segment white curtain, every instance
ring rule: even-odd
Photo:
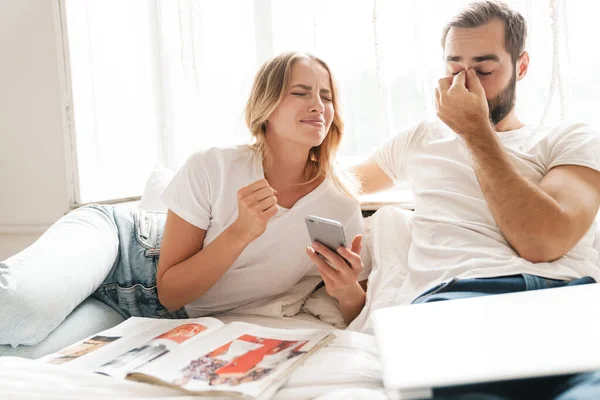
[[[437,81],[444,73],[440,35],[445,22],[469,1],[463,0],[156,0],[122,2],[117,0],[67,0],[67,13],[79,18],[68,18],[72,66],[75,118],[78,143],[93,143],[85,148],[77,148],[80,162],[81,200],[138,195],[152,164],[159,163],[177,169],[192,152],[203,148],[249,142],[250,138],[244,123],[243,112],[254,73],[267,58],[287,50],[307,51],[319,56],[329,64],[340,85],[346,134],[340,154],[346,161],[366,156],[387,138],[421,119],[435,117],[433,93]],[[518,113],[527,124],[550,125],[572,120],[587,122],[600,127],[596,95],[600,90],[600,53],[594,50],[600,32],[596,18],[599,7],[596,2],[581,0],[508,0],[508,4],[525,15],[529,30],[527,49],[531,55],[531,66],[527,77],[517,85]],[[94,180],[84,171],[102,171]],[[87,46],[73,46],[85,36]],[[100,183],[97,177],[103,174],[107,175]],[[81,83],[78,74],[86,78]]]

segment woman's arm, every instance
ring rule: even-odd
[[[232,225],[218,236],[211,244],[203,249],[203,243],[206,231],[196,227],[184,220],[176,214],[169,210],[165,227],[157,276],[157,285],[159,300],[168,310],[178,310],[184,305],[196,300],[209,290],[234,262],[248,244],[235,231]]]
[[[157,287],[159,300],[168,310],[177,310],[201,297],[219,280],[237,259],[246,246],[266,231],[267,221],[277,213],[277,200],[274,195],[274,191],[264,179],[238,190],[238,203],[239,215],[236,221],[207,246],[203,246],[206,231],[194,226],[169,210],[165,226],[157,275]]]
[[[361,312],[365,305],[366,301],[366,292],[367,280],[358,282],[359,286],[356,290],[355,294],[349,296],[345,299],[338,301],[340,305],[340,309],[346,323],[346,324],[350,324]]]

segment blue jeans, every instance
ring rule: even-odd
[[[550,399],[559,400],[600,399],[600,371],[596,372],[517,380],[438,388],[433,390],[433,399],[497,400],[535,400]],[[518,275],[494,278],[470,279],[455,279],[432,288],[425,292],[412,302],[414,304],[490,295],[594,283],[596,281],[589,276],[570,281],[564,281],[523,274]]]
[[[166,217],[165,213],[126,209],[101,206],[94,206],[102,208],[108,212],[112,212],[119,236],[119,250],[117,258],[111,270],[98,289],[92,295],[110,306],[126,318],[133,316],[160,318],[188,318],[184,308],[176,311],[168,311],[158,300],[156,281],[158,262]]]
[[[166,214],[99,205],[90,205],[74,210],[57,221],[32,245],[18,254],[0,263],[0,344],[9,344],[15,346],[22,344],[33,345],[39,343],[67,317],[73,309],[91,295],[106,303],[126,318],[132,316],[163,318],[187,318],[183,309],[170,313],[158,300],[156,285],[156,273]]]

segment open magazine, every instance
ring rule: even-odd
[[[291,372],[313,353],[335,338],[328,330],[293,330],[268,328],[241,322],[225,324],[214,318],[202,318],[179,320],[140,318],[132,317],[113,328],[106,330],[40,359],[44,363],[60,364],[81,370],[86,370],[114,377],[172,387],[198,395],[231,395],[252,399],[270,397],[285,381]]]

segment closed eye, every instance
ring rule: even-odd
[[[303,93],[293,92],[290,94],[295,95],[301,97],[303,97],[307,95],[307,93]],[[324,101],[328,102],[332,102],[332,99],[324,96],[321,96],[321,99]]]
[[[492,72],[476,71],[477,74],[481,76],[488,76],[492,74]],[[459,71],[451,74],[454,76],[455,76],[459,73],[461,72]]]

